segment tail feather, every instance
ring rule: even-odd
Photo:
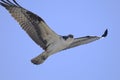
[[[31,60],[32,63],[36,65],[42,64],[48,57],[48,54],[43,53],[39,55]]]

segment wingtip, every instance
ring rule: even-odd
[[[108,29],[106,29],[103,35],[102,36],[102,37],[106,37],[108,34]]]

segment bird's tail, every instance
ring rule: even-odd
[[[36,65],[42,64],[48,57],[49,55],[45,53],[47,52],[43,52],[43,53],[32,59],[31,62]]]

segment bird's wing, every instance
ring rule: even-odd
[[[9,0],[0,0],[0,5],[1,5],[7,9],[14,18],[18,21],[21,26],[28,34],[33,40],[45,50],[47,47],[47,43],[51,43],[51,41],[55,41],[58,37],[58,36],[55,32],[50,29],[43,19],[38,16],[35,14],[29,11],[22,7],[14,0],[12,1],[14,2],[10,2]]]
[[[71,44],[66,48],[64,50],[75,47],[81,45],[89,43],[97,40],[103,37],[106,37],[108,33],[108,32],[107,28],[104,33],[101,37],[95,36],[88,36],[77,38],[75,38]]]

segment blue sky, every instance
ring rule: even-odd
[[[72,34],[76,37],[79,37],[89,35],[95,35],[99,36],[103,33],[106,28],[110,31],[107,37],[105,38],[89,44],[70,49],[65,51],[59,52],[59,53],[52,56],[47,59],[44,64],[40,65],[34,65],[29,61],[33,58],[44,51],[30,39],[28,35],[24,32],[18,24],[3,7],[0,6],[0,38],[1,36],[0,43],[0,80],[120,80],[120,42],[119,44],[120,39],[119,35],[120,17],[120,1],[118,0],[47,0],[49,1],[43,0],[19,0],[20,5],[42,17],[46,22],[53,30],[59,34],[64,35]]]

